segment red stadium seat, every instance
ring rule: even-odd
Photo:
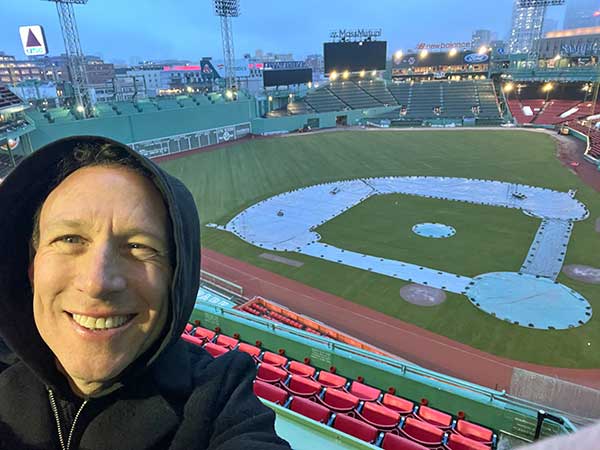
[[[193,325],[189,323],[187,323],[185,327],[185,331],[186,333],[190,333],[193,329]]]
[[[327,371],[321,370],[318,375],[317,379],[322,385],[326,387],[339,388],[343,387],[347,382],[346,378],[340,376]]]
[[[204,349],[209,353],[215,358],[224,354],[228,352],[229,350],[228,348],[214,344],[214,343],[209,342],[205,344]]]
[[[322,405],[301,397],[293,397],[290,406],[291,410],[310,418],[321,423],[327,423],[328,420],[332,412],[326,407]]]
[[[308,397],[316,395],[320,392],[322,388],[321,384],[309,378],[304,377],[296,375],[291,375],[288,384],[283,387],[291,393],[295,395],[304,397]]]
[[[389,432],[385,434],[382,444],[382,448],[385,450],[429,450],[428,448],[409,439]]]
[[[425,446],[437,446],[441,445],[444,435],[444,431],[431,424],[409,417],[407,417],[401,429],[400,430],[409,438]]]
[[[374,443],[378,434],[378,430],[374,427],[359,420],[343,414],[338,414],[334,420],[333,425],[334,428],[340,431],[353,436],[357,438],[370,443]]]
[[[286,369],[289,372],[293,374],[305,377],[311,377],[315,374],[316,370],[315,368],[309,365],[301,363],[297,361],[291,361],[289,365]]]
[[[282,366],[286,365],[288,361],[287,358],[281,355],[267,351],[263,353],[262,360],[262,361],[271,365],[276,366]]]
[[[265,382],[273,384],[277,383],[282,382],[287,378],[288,374],[285,370],[265,363],[261,363],[258,367],[256,378]]]
[[[349,392],[356,396],[360,399],[366,401],[374,401],[378,399],[381,394],[380,390],[364,384],[357,381],[353,381],[348,389]]]
[[[256,395],[264,399],[280,405],[284,405],[288,397],[287,392],[279,388],[268,383],[263,382],[259,380],[255,380],[253,384],[253,390]]]
[[[456,424],[455,431],[461,435],[474,440],[477,441],[488,444],[491,444],[493,439],[493,431],[487,428],[472,423],[465,420],[458,420]]]
[[[422,405],[418,409],[416,415],[420,418],[427,422],[436,426],[443,429],[447,429],[451,426],[452,420],[452,416],[450,415],[430,407]]]
[[[414,409],[414,403],[408,400],[386,393],[383,397],[381,403],[385,406],[403,415],[410,414]]]
[[[238,340],[228,336],[221,334],[217,337],[216,344],[219,345],[226,347],[230,349],[234,349],[237,346],[239,342]]]
[[[208,329],[200,327],[196,327],[195,331],[194,332],[194,336],[198,337],[206,341],[210,341],[214,338],[215,334],[216,333]]]
[[[446,447],[451,450],[490,450],[490,447],[480,442],[475,441],[460,435],[454,434],[450,434],[447,442]]]
[[[243,343],[240,343],[237,349],[237,350],[248,354],[256,358],[260,355],[261,351],[261,349],[257,347],[248,344],[241,342]]]
[[[380,429],[391,429],[396,427],[400,421],[400,414],[383,406],[376,403],[365,402],[359,414],[362,419],[368,423]]]
[[[358,406],[359,399],[353,395],[346,392],[341,391],[334,389],[326,389],[322,397],[317,397],[323,404],[332,410],[338,412],[349,412]]]
[[[204,343],[205,342],[201,339],[184,333],[181,336],[181,338],[185,341],[189,342],[193,344],[201,347]]]

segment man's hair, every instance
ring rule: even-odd
[[[63,181],[71,174],[77,170],[85,167],[102,166],[113,166],[125,168],[135,172],[149,179],[154,183],[155,175],[147,169],[135,158],[128,153],[128,151],[114,144],[108,143],[102,144],[84,143],[75,147],[72,153],[69,154],[59,161],[58,166],[58,174],[50,184],[49,188],[45,196],[40,202],[33,217],[33,229],[30,244],[30,261],[36,253],[39,243],[40,231],[39,227],[42,208],[47,196]]]

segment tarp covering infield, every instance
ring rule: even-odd
[[[264,200],[244,210],[224,226],[210,225],[235,234],[245,241],[258,247],[274,251],[291,251],[455,293],[467,294],[482,299],[473,303],[484,311],[522,326],[546,329],[550,326],[559,329],[581,325],[589,320],[591,312],[588,302],[575,292],[554,281],[561,269],[569,240],[573,221],[585,220],[590,213],[584,205],[575,199],[573,191],[566,193],[543,188],[497,181],[460,178],[412,176],[357,179],[320,184],[283,193]],[[320,242],[321,238],[314,229],[372,196],[383,194],[402,194],[493,206],[519,209],[525,214],[541,219],[540,227],[521,269],[529,275],[521,279],[523,285],[531,284],[531,295],[538,300],[520,303],[511,290],[499,290],[495,283],[480,282],[487,279],[486,275],[473,278],[412,264],[349,251]],[[565,296],[556,294],[551,300],[545,301],[546,285],[538,282],[543,276],[550,284],[564,287]],[[542,320],[531,321],[532,311],[537,309],[539,316],[557,316],[550,323]]]

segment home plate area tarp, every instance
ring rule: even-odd
[[[543,329],[566,329],[582,325],[590,319],[592,310],[587,300],[576,292],[555,281],[562,267],[574,222],[584,220],[590,215],[584,204],[575,199],[575,192],[561,192],[538,187],[489,180],[441,177],[414,176],[410,177],[389,177],[347,180],[310,186],[283,193],[264,200],[244,210],[224,226],[212,224],[208,225],[234,234],[250,244],[267,250],[294,252],[419,284],[466,295],[474,306],[498,318],[520,326]],[[316,228],[372,196],[383,194],[401,194],[517,209],[530,216],[540,219],[540,226],[521,268],[510,268],[500,274],[482,274],[473,278],[413,264],[349,251],[322,242]]]

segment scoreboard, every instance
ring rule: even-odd
[[[325,73],[329,74],[334,71],[339,72],[343,72],[347,70],[351,72],[382,70],[386,69],[387,41],[361,41],[359,42],[335,42],[324,43],[324,53]]]
[[[281,86],[307,83],[312,82],[312,68],[272,69],[265,68],[263,71],[263,83],[264,87]]]

